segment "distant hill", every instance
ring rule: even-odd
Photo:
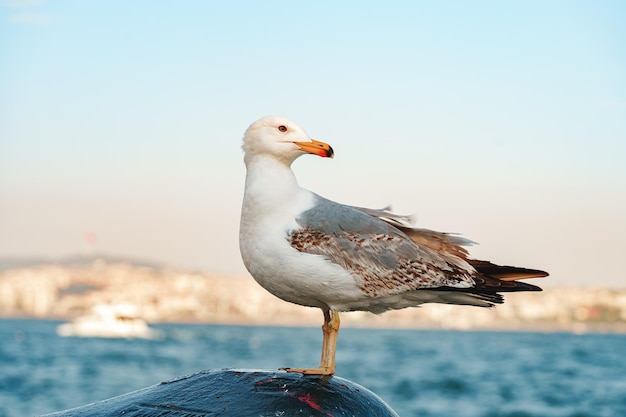
[[[0,257],[0,271],[3,271],[20,268],[28,268],[51,264],[65,266],[86,266],[90,265],[96,261],[103,261],[106,263],[123,263],[135,266],[161,269],[167,266],[154,261],[107,254],[100,254],[86,255],[76,254],[58,258],[32,257]]]
[[[100,254],[96,256],[72,256],[56,260],[42,258],[0,259],[0,317],[28,317],[70,319],[83,315],[96,305],[134,305],[140,316],[151,322],[194,322],[236,324],[319,326],[321,319],[320,309],[303,307],[280,300],[263,289],[250,277],[225,276],[177,269],[170,266],[162,267],[157,263],[123,257]],[[519,293],[508,295],[504,304],[492,309],[452,305],[428,304],[422,307],[387,312],[379,316],[362,312],[346,313],[342,315],[342,326],[464,329],[568,331],[581,332],[589,331],[626,332],[626,290],[591,288],[549,288],[540,293]]]

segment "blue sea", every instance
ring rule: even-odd
[[[340,330],[337,354],[337,375],[353,381],[374,391],[402,416],[515,417],[626,417],[626,335],[513,332],[483,332],[363,329],[344,328]],[[168,324],[153,326],[165,332],[160,340],[130,340],[58,337],[55,332],[58,322],[31,320],[0,320],[0,417],[33,416],[91,403],[202,370],[220,368],[273,369],[288,366],[315,366],[319,362],[321,334],[319,328],[267,327]]]

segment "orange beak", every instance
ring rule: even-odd
[[[332,148],[329,144],[311,139],[311,142],[294,142],[294,144],[298,145],[301,150],[305,152],[317,155],[321,157],[326,157],[333,158],[334,152]]]

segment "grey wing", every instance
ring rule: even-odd
[[[463,246],[469,246],[476,243],[455,233],[444,233],[421,228],[413,227],[413,217],[392,213],[390,206],[379,210],[356,207],[355,208],[398,228],[420,246],[428,248],[440,254],[444,254],[449,263],[460,262],[459,266],[463,268],[468,264],[476,271],[472,276],[474,283],[474,288],[473,292],[485,294],[501,292],[520,291],[540,291],[540,287],[517,281],[521,279],[546,277],[550,274],[541,270],[494,264],[488,261],[472,259],[468,257],[469,253]]]
[[[405,232],[389,222],[363,210],[339,204],[317,196],[316,205],[299,216],[297,221],[301,228],[291,231],[288,239],[293,247],[302,252],[320,255],[350,271],[359,281],[360,288],[366,293],[372,296],[391,295],[419,289],[445,287],[450,288],[471,288],[474,284],[472,276],[475,272],[474,268],[461,258],[455,255],[437,251],[429,246],[421,245],[410,238]],[[400,225],[404,216],[397,216],[396,220]]]
[[[468,252],[463,246],[472,246],[474,242],[455,233],[449,233],[439,232],[427,229],[413,227],[414,220],[413,216],[407,215],[401,215],[391,212],[391,207],[388,206],[382,209],[373,209],[358,207],[354,208],[365,213],[382,220],[387,223],[396,227],[402,231],[416,243],[437,251],[441,251],[454,256],[467,260]]]

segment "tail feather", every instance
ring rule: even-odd
[[[509,266],[500,266],[487,261],[468,259],[468,262],[475,268],[478,273],[473,278],[475,282],[475,286],[471,288],[462,288],[440,287],[439,290],[457,292],[472,296],[486,303],[484,306],[492,306],[496,304],[500,304],[504,302],[503,298],[499,293],[508,292],[531,291],[543,291],[540,287],[524,282],[517,281],[520,279],[545,277],[549,275],[546,271]]]
[[[510,266],[503,266],[494,264],[488,261],[477,260],[469,259],[468,261],[479,273],[505,281],[515,281],[521,279],[546,277],[549,275],[546,271]]]
[[[547,272],[540,270],[510,266],[501,266],[487,261],[468,259],[468,262],[475,268],[478,273],[474,278],[475,286],[471,292],[482,293],[515,292],[522,291],[543,291],[540,287],[524,282],[517,281],[521,279],[545,277],[549,275]]]

